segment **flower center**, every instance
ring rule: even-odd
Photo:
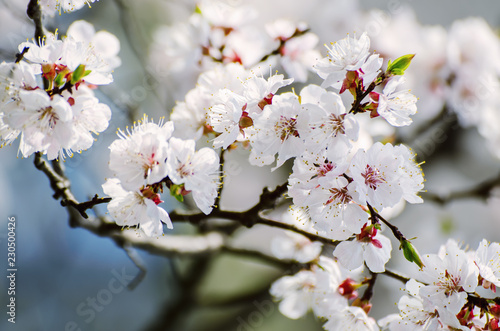
[[[182,163],[178,166],[177,170],[181,178],[192,176],[194,175],[194,174],[193,170],[189,168],[190,163]]]
[[[343,187],[345,188],[337,189],[339,188],[334,188],[329,190],[331,194],[330,198],[327,200],[326,204],[329,204],[335,201],[341,204],[345,204],[349,203],[352,199],[348,192],[347,187]]]
[[[155,165],[159,164],[160,163],[156,160],[155,159],[155,152],[152,152],[151,155],[146,158],[145,162],[142,167],[143,167],[144,171],[144,179],[146,179],[148,175],[149,176]],[[140,154],[143,156],[144,156],[142,153]]]
[[[299,133],[296,129],[296,119],[294,118],[287,118],[283,116],[280,116],[280,120],[275,124],[275,132],[277,133],[281,140],[283,142],[289,138],[290,136],[299,137]]]
[[[365,180],[365,185],[366,185],[372,189],[375,190],[381,183],[385,183],[386,181],[378,169],[369,165],[367,165],[365,169],[365,172],[361,174]]]
[[[446,269],[445,272],[444,277],[441,277],[441,281],[437,282],[436,285],[444,289],[446,297],[449,297],[451,294],[456,293],[463,291],[462,286],[459,285],[460,281],[461,280],[459,276],[450,275]]]
[[[52,107],[46,107],[48,108],[41,109],[39,112],[41,113],[38,120],[43,121],[44,119],[47,121],[48,127],[53,130],[56,124],[59,119],[59,116],[54,112]]]
[[[330,126],[332,134],[335,138],[338,134],[345,134],[344,121],[345,114],[344,114],[337,116],[333,114],[331,114],[326,123]]]
[[[318,176],[322,177],[323,176],[324,176],[329,172],[335,168],[335,165],[332,163],[326,160],[324,161],[326,162],[319,166],[319,169],[317,169],[318,173]]]

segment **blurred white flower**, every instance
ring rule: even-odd
[[[300,263],[306,263],[318,258],[321,252],[323,244],[320,242],[313,242],[303,235],[290,231],[286,231],[284,236],[277,236],[272,239],[271,244],[271,248],[272,252],[277,258],[296,261]]]

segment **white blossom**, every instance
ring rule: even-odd
[[[13,130],[17,130],[22,133],[22,142],[19,149],[25,158],[37,151],[47,154],[47,157],[50,161],[59,157],[64,158],[65,154],[72,155],[71,149],[76,139],[72,126],[73,116],[73,111],[71,106],[62,96],[56,95],[51,98],[45,91],[37,89],[32,91],[22,89],[19,93],[19,101],[10,102],[3,109],[4,114],[3,121]]]
[[[63,12],[69,12],[80,9],[85,5],[88,5],[90,8],[90,4],[100,0],[39,0],[39,3],[43,11],[47,13],[52,16],[56,11],[60,13]]]
[[[289,177],[288,195],[293,198],[294,204],[301,206],[306,206],[305,201],[311,190],[319,186],[318,180],[322,177],[332,171],[338,176],[342,175],[348,169],[348,163],[343,160],[343,154],[334,155],[333,159],[328,158],[325,150],[315,153],[306,150],[305,152],[298,157],[294,159],[294,164],[292,169],[292,173]]]
[[[90,46],[95,53],[99,54],[103,61],[108,65],[110,69],[114,69],[121,65],[121,59],[117,56],[120,50],[120,42],[118,38],[110,32],[102,30],[97,32],[92,24],[83,20],[76,20],[68,28],[67,33],[67,37],[78,42],[81,42]]]
[[[306,117],[307,116],[300,104],[296,95],[292,93],[284,93],[274,97],[273,102],[265,107],[262,113],[254,115],[253,121],[256,132],[249,137],[252,147],[250,158],[250,163],[259,166],[270,164],[274,161],[276,153],[278,155],[276,168],[281,166],[287,159],[300,155],[304,149],[304,144],[300,134],[305,129]]]
[[[206,215],[210,214],[216,197],[218,193],[217,190],[219,183],[219,158],[217,154],[213,149],[206,147],[195,152],[195,140],[182,140],[174,137],[170,139],[169,144],[166,161],[166,167],[169,177],[173,183],[178,185],[183,184],[186,190],[191,191],[196,204]]]
[[[361,68],[370,54],[369,52],[370,44],[370,39],[365,31],[358,39],[348,36],[341,40],[331,44],[331,47],[326,46],[328,50],[328,56],[318,61],[314,67],[317,73],[324,81],[321,87],[326,87],[331,86],[340,90],[347,71],[355,71]]]
[[[168,141],[173,131],[173,123],[160,120],[159,124],[154,123],[149,121],[145,114],[143,119],[134,124],[131,129],[127,128],[125,132],[119,129],[118,132],[119,139],[115,140],[109,147],[110,151],[110,159],[109,168],[115,172],[115,176],[120,179],[122,186],[128,190],[136,190],[148,184],[153,184],[161,181],[167,174],[167,169],[165,161],[167,155]]]
[[[323,149],[328,149],[330,155],[347,155],[351,145],[350,140],[357,141],[359,130],[359,125],[353,114],[348,114],[339,95],[333,92],[328,92],[322,88],[316,85],[308,85],[302,89],[300,95],[301,99],[301,103],[308,113],[308,124],[309,128],[303,136],[306,141],[306,148],[312,152],[317,152]]]
[[[419,280],[429,285],[420,288],[419,294],[424,300],[424,305],[427,310],[432,310],[433,306],[443,316],[447,312],[456,315],[467,301],[467,292],[472,293],[477,288],[479,271],[477,266],[471,263],[465,251],[461,250],[458,245],[454,240],[449,239],[445,246],[441,247],[439,254],[430,254],[424,255],[422,259],[424,267],[419,274]]]
[[[306,82],[308,77],[308,71],[313,70],[313,66],[320,57],[320,53],[315,48],[319,40],[318,36],[310,32],[304,32],[308,27],[302,23],[296,23],[286,19],[279,19],[266,25],[266,31],[279,47],[280,57],[280,62],[287,74],[298,82]]]
[[[352,241],[343,241],[338,244],[334,251],[334,255],[342,266],[350,270],[356,269],[360,267],[365,263],[372,272],[385,272],[385,265],[389,260],[391,256],[392,245],[389,238],[379,233],[375,227],[365,225],[362,229],[360,234],[356,234],[356,239]]]
[[[344,240],[350,237],[354,233],[359,233],[362,227],[368,220],[368,215],[358,204],[354,203],[347,181],[343,176],[336,175],[335,172],[329,172],[324,176],[318,179],[318,187],[311,190],[307,198],[304,202],[307,208],[315,229],[322,231],[326,237],[336,240]]]
[[[340,284],[341,278],[340,270],[334,261],[322,256],[318,265],[314,265],[311,270],[302,270],[292,276],[284,276],[273,283],[270,289],[271,295],[280,301],[279,309],[282,314],[292,319],[297,319],[305,315],[309,310],[313,310],[316,315],[322,317],[326,316],[336,309],[341,309],[347,305],[347,300],[338,293],[337,289]]]
[[[73,121],[72,125],[73,133],[76,136],[75,141],[71,148],[74,151],[79,151],[89,149],[93,144],[95,140],[92,134],[97,134],[106,130],[108,126],[111,116],[111,110],[106,104],[100,103],[92,91],[84,85],[81,85],[78,90],[74,90],[72,94],[68,92],[63,94],[72,105],[73,117]]]
[[[215,149],[221,147],[225,149],[231,144],[235,142],[238,138],[243,139],[244,135],[244,128],[241,126],[240,121],[244,113],[243,109],[246,105],[246,99],[243,97],[227,89],[221,89],[216,95],[216,104],[211,107],[208,113],[208,124],[212,127],[215,132],[220,133],[214,140],[213,144]]]
[[[482,284],[487,288],[491,286],[495,291],[495,287],[500,287],[500,243],[488,243],[486,239],[483,239],[480,243],[475,253],[473,258],[475,263],[479,269],[479,274],[483,279]]]
[[[423,201],[415,195],[423,188],[423,176],[421,171],[415,163],[408,149],[402,145],[394,147],[390,144],[384,144],[377,142],[366,151],[360,150],[355,154],[351,161],[351,165],[349,170],[353,180],[352,185],[356,201],[363,204],[367,202],[375,208],[380,210],[384,207],[391,207],[397,204],[401,198],[405,198],[408,202],[417,203]]]
[[[218,65],[210,70],[206,71],[199,76],[196,87],[187,93],[185,97],[185,101],[179,103],[175,106],[171,115],[171,119],[175,124],[175,136],[184,139],[194,139],[198,140],[203,134],[207,134],[213,131],[208,122],[210,108],[220,102],[216,96],[220,90],[227,89],[238,95],[243,95],[244,87],[244,82],[251,74],[240,64],[233,63],[225,65]]]
[[[382,93],[379,94],[374,92],[370,94],[373,98],[374,96],[378,97],[378,102],[377,113],[393,126],[406,126],[412,123],[410,116],[415,114],[417,110],[416,104],[417,98],[407,90],[395,91],[399,86],[405,82],[404,76],[396,76],[391,78],[384,88]]]
[[[378,323],[383,326],[386,325],[390,331],[411,331],[416,330],[420,331],[429,330],[443,330],[442,323],[439,319],[439,314],[436,309],[432,307],[424,307],[423,300],[419,295],[419,289],[424,285],[412,279],[406,283],[406,289],[410,296],[406,295],[401,297],[398,303],[399,314],[389,315]],[[425,309],[430,308],[430,310]]]
[[[323,326],[324,329],[330,331],[342,330],[351,331],[378,331],[379,329],[375,320],[367,315],[365,311],[362,308],[354,306],[348,306],[343,309],[334,311],[329,317],[328,315],[328,320]]]
[[[107,207],[110,214],[117,224],[121,226],[137,226],[148,236],[159,236],[163,234],[163,223],[165,223],[169,229],[173,228],[169,215],[164,209],[157,206],[160,203],[158,195],[153,193],[148,189],[127,191],[122,186],[119,179],[115,178],[110,178],[102,186],[104,193],[110,196],[113,199],[108,203]]]
[[[90,84],[99,85],[110,84],[113,80],[112,73],[112,68],[103,58],[99,51],[90,43],[86,41],[76,40],[70,37],[59,40],[57,35],[48,34],[41,42],[40,46],[35,43],[35,41],[21,43],[18,47],[20,53],[25,48],[29,48],[23,57],[31,63],[41,65],[36,73],[43,73],[44,77],[52,81],[58,74],[63,73],[65,77],[70,73],[73,73],[80,65],[85,66],[85,72],[84,81]]]
[[[255,113],[261,113],[263,109],[267,104],[271,104],[274,94],[282,87],[289,85],[293,82],[293,79],[284,79],[283,75],[274,74],[270,76],[267,80],[262,77],[254,75],[250,76],[244,83],[244,90],[243,95],[247,101],[246,111],[251,115]]]

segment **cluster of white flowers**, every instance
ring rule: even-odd
[[[305,210],[313,231],[323,237],[341,241],[353,238],[338,245],[333,253],[338,263],[321,255],[319,267],[313,262],[312,268],[281,279],[274,284],[271,293],[282,300],[280,310],[289,317],[299,318],[310,308],[319,316],[330,320],[324,327],[330,331],[342,327],[352,328],[361,325],[370,330],[377,326],[361,307],[348,307],[348,300],[337,294],[340,278],[330,281],[327,275],[339,265],[349,270],[361,270],[365,262],[371,272],[384,272],[392,250],[390,239],[380,233],[381,227],[373,213],[377,210],[394,207],[403,200],[412,203],[423,202],[418,194],[423,188],[423,173],[414,160],[414,155],[406,146],[377,143],[364,149],[356,143],[361,129],[357,116],[383,117],[392,126],[406,126],[412,122],[410,116],[416,113],[416,98],[407,90],[400,90],[404,72],[414,55],[403,56],[388,64],[387,70],[382,71],[383,60],[379,54],[370,53],[370,40],[365,32],[358,39],[348,36],[329,47],[328,56],[317,61],[313,68],[324,81],[321,86],[311,84],[302,88],[298,95],[293,91],[279,92],[294,81],[278,74],[271,74],[267,79],[258,71],[249,70],[239,63],[218,64],[201,74],[195,88],[187,93],[185,100],[177,104],[171,116],[176,128],[174,135],[182,137],[209,137],[215,148],[231,149],[247,147],[250,151],[249,163],[258,166],[276,164],[273,171],[290,159],[294,159],[293,171],[288,180],[288,196],[293,198],[294,208]],[[295,238],[295,240],[280,240],[272,245],[275,256],[301,262],[317,261],[320,245]],[[340,95],[348,90],[355,100],[351,109],[346,109]],[[341,303],[342,307],[332,304],[331,300]],[[384,89],[378,89],[384,83]]]
[[[57,35],[47,35],[38,45],[34,42],[26,42],[19,45],[21,60],[14,63],[0,63],[0,135],[3,144],[10,144],[20,135],[19,150],[25,158],[36,152],[46,154],[49,159],[63,158],[67,155],[90,148],[95,140],[92,134],[102,132],[107,128],[111,115],[110,109],[107,105],[100,103],[92,90],[98,85],[110,84],[113,80],[111,71],[121,63],[117,56],[120,46],[118,39],[112,34],[102,31],[96,33],[92,25],[84,21],[76,21],[69,27],[66,37],[61,40],[57,39]]]
[[[249,69],[259,65],[263,62],[274,66],[280,64],[289,76],[300,82],[305,82],[308,77],[308,71],[312,71],[312,66],[320,55],[316,48],[319,39],[315,34],[310,32],[306,24],[302,23],[297,24],[289,20],[281,19],[273,21],[263,25],[258,19],[258,11],[249,4],[242,5],[231,1],[209,0],[202,0],[197,4],[196,9],[187,22],[181,22],[171,26],[162,26],[156,31],[150,57],[153,66],[163,73],[170,73],[181,72],[184,77],[191,72],[197,74],[205,71],[220,63],[238,63]]]
[[[356,289],[362,286],[360,269],[353,272],[348,272],[331,259],[321,255],[311,266],[309,270],[302,270],[292,276],[285,276],[279,279],[271,286],[270,293],[280,302],[279,309],[284,315],[292,319],[297,319],[303,316],[311,309],[317,317],[329,320],[324,325],[324,330],[378,330],[376,321],[366,314],[370,309],[369,303],[359,298]],[[356,305],[349,305],[350,302],[356,302]]]
[[[257,11],[249,5],[236,5],[234,1],[201,0],[187,22],[159,28],[150,52],[153,66],[163,66],[161,72],[199,75],[196,84],[174,108],[169,121],[152,122],[146,115],[131,127],[117,132],[118,137],[110,146],[109,167],[114,174],[101,187],[111,199],[106,208],[118,226],[139,228],[148,238],[163,235],[163,227],[174,228],[168,212],[161,206],[164,189],[181,202],[189,193],[202,214],[220,217],[213,212],[221,186],[221,154],[237,149],[248,150],[250,164],[260,167],[273,165],[272,171],[288,165],[291,172],[284,186],[292,205],[278,220],[289,225],[283,227],[303,233],[288,232],[272,241],[271,250],[276,258],[294,262],[301,270],[276,280],[269,289],[285,316],[296,320],[311,311],[324,322],[324,330],[499,330],[500,301],[493,296],[500,283],[500,244],[482,241],[476,251],[465,251],[452,239],[436,253],[420,257],[408,240],[382,216],[384,210],[396,209],[407,203],[422,203],[423,174],[413,152],[406,146],[372,140],[368,123],[381,123],[389,128],[410,126],[417,109],[417,97],[403,86],[407,80],[405,72],[415,56],[397,54],[393,61],[380,54],[391,54],[378,39],[380,53],[371,52],[372,41],[366,33],[350,35],[326,46],[327,54],[324,58],[316,48],[319,38],[304,24],[281,19],[262,25],[257,20]],[[2,144],[10,144],[20,136],[19,150],[25,158],[34,153],[45,154],[49,160],[60,159],[91,147],[97,134],[108,127],[112,111],[95,97],[93,88],[113,82],[112,70],[121,64],[117,54],[121,46],[116,37],[83,21],[77,21],[70,26],[64,39],[50,33],[42,40],[20,44],[17,62],[0,64],[0,134]],[[422,44],[435,45],[446,39],[446,55],[433,57],[427,65],[433,68],[431,76],[422,75],[421,79],[433,82],[434,105],[451,107],[463,126],[478,125],[481,133],[493,142],[500,141],[499,116],[493,106],[499,99],[493,88],[498,83],[500,47],[499,39],[482,20],[456,22],[446,36],[432,28],[421,33]],[[386,272],[392,249],[391,240],[382,233],[386,226],[390,228],[408,260],[421,268],[406,284],[407,294],[398,303],[399,312],[377,321],[369,315],[374,284],[378,274]],[[96,0],[60,1],[40,0],[39,5],[46,14],[77,9]],[[309,73],[314,73],[321,84],[308,84]],[[280,67],[286,74],[272,73]],[[314,242],[305,235],[322,239]],[[366,288],[361,297],[356,290]]]
[[[500,68],[497,60],[500,55],[500,39],[495,30],[483,18],[473,17],[454,21],[448,30],[440,26],[426,26],[421,24],[409,8],[405,8],[386,25],[378,35],[373,38],[375,48],[382,53],[395,57],[401,50],[410,48],[419,54],[412,63],[413,70],[408,75],[409,86],[420,97],[419,118],[423,121],[438,115],[443,109],[456,114],[460,125],[464,127],[476,126],[494,155],[500,158],[500,125],[500,113],[497,106],[500,99]]]
[[[325,330],[388,330],[392,331],[429,330],[495,330],[499,329],[500,307],[498,299],[494,299],[496,290],[500,283],[500,244],[482,240],[476,251],[466,251],[460,248],[456,242],[450,239],[440,250],[438,254],[423,255],[424,267],[417,272],[416,279],[410,279],[406,285],[407,295],[402,296],[398,305],[401,314],[391,314],[377,322],[367,315],[371,307],[369,299],[358,296],[358,289],[366,285],[366,280],[362,281],[362,267],[348,271],[342,262],[350,253],[343,252],[337,256],[337,262],[320,254],[317,250],[318,243],[293,235],[293,241],[279,238],[273,246],[276,256],[285,259],[292,259],[302,263],[309,263],[308,269],[304,269],[291,276],[285,276],[277,280],[270,289],[271,294],[280,302],[279,309],[286,316],[293,319],[301,318],[311,309],[317,317],[329,320],[324,326]],[[371,259],[376,260],[373,255]]]
[[[219,157],[213,149],[205,148],[195,151],[195,140],[184,140],[171,137],[174,129],[173,122],[165,122],[161,121],[157,124],[149,121],[146,114],[143,119],[125,132],[121,130],[117,131],[119,138],[110,145],[110,158],[109,167],[115,173],[115,177],[108,179],[106,183],[102,185],[104,192],[112,198],[108,206],[108,211],[117,224],[123,226],[137,226],[148,236],[158,236],[163,234],[163,222],[171,230],[173,227],[168,214],[164,209],[158,206],[162,202],[160,194],[166,186],[173,195],[180,199],[186,194],[191,193],[197,206],[207,215],[211,212],[217,193],[219,182]]]
[[[289,194],[295,205],[306,209],[314,224],[314,229],[326,237],[336,240],[344,240],[356,234],[357,240],[338,246],[339,252],[350,252],[342,261],[349,262],[348,267],[355,270],[367,259],[371,271],[384,272],[384,264],[390,259],[391,243],[369,222],[368,205],[378,210],[393,207],[403,199],[411,203],[423,202],[417,195],[423,188],[423,175],[408,147],[377,143],[366,150],[353,146],[359,135],[360,126],[355,113],[370,113],[371,117],[383,116],[390,124],[398,126],[411,124],[410,116],[416,112],[416,98],[405,90],[395,92],[395,86],[401,84],[402,76],[393,73],[397,65],[388,68],[386,72],[381,72],[382,60],[378,54],[369,54],[369,37],[364,33],[358,40],[348,36],[334,45],[326,58],[319,60],[315,68],[325,80],[325,84],[343,92],[350,91],[358,98],[359,108],[347,111],[339,94],[316,85],[306,85],[297,96],[293,91],[277,94],[279,89],[291,84],[292,80],[276,74],[266,79],[237,64],[219,65],[201,75],[196,88],[187,93],[186,100],[175,107],[171,118],[174,122],[179,135],[200,137],[204,135],[213,136],[213,148],[236,148],[238,142],[250,148],[250,163],[259,166],[272,164],[276,160],[276,169],[289,159],[295,158],[293,172],[289,179]],[[382,92],[374,92],[375,87],[383,82],[387,83]],[[364,94],[368,101],[364,102],[359,95]]]
[[[428,254],[423,257],[424,267],[417,275],[418,281],[412,278],[406,285],[406,290],[410,296],[405,295],[400,300],[398,306],[400,314],[390,315],[380,321],[380,325],[391,331],[410,330],[499,330],[500,305],[498,301],[482,298],[494,298],[496,289],[500,284],[500,243],[489,243],[485,240],[481,241],[476,251],[468,252],[460,248],[456,242],[450,239],[446,244],[441,247],[438,254]],[[478,295],[479,287],[490,290],[490,294],[484,293]]]

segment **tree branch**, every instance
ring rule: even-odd
[[[398,241],[407,240],[403,234],[397,227],[393,225],[382,217],[379,213],[376,212],[372,206],[368,203],[367,203],[371,216],[372,222],[377,222],[377,220],[381,221],[382,222],[392,231],[394,236]]]
[[[38,0],[30,0],[30,1],[27,8],[27,12],[26,12],[29,18],[32,19],[35,25],[35,41],[40,47],[42,41],[45,34],[43,25],[42,20],[42,13],[39,3],[38,5]]]
[[[371,277],[368,282],[368,287],[366,288],[364,293],[362,297],[361,296],[361,301],[369,302],[373,296],[373,291],[376,281],[378,274],[379,273],[375,273],[371,272],[370,271]]]
[[[397,280],[405,284],[411,279],[407,277],[395,272],[388,269],[386,269],[382,274]]]
[[[136,266],[139,270],[139,272],[136,276],[127,286],[130,290],[131,290],[135,289],[137,285],[139,285],[146,275],[147,269],[142,259],[137,252],[131,245],[130,243],[125,243],[122,247],[126,252],[128,256],[131,260]]]
[[[85,202],[79,203],[75,203],[75,201],[69,200],[64,200],[66,199],[61,200],[61,205],[67,207],[65,206],[70,206],[74,208],[79,212],[82,217],[87,218],[88,218],[88,216],[86,212],[86,210],[91,209],[95,206],[99,204],[105,203],[109,203],[112,199],[109,197],[103,198],[99,198],[97,194],[95,194],[93,198],[90,200]]]
[[[288,262],[269,255],[263,253],[259,251],[237,248],[228,246],[224,246],[221,248],[221,252],[236,255],[253,259],[257,259],[279,268],[288,268],[292,266],[296,262]]]
[[[449,193],[445,195],[440,195],[428,192],[421,193],[422,198],[425,200],[429,200],[439,204],[444,205],[458,199],[477,198],[485,200],[491,195],[491,191],[496,187],[500,185],[500,172],[497,177],[486,180],[471,188],[459,191]]]
[[[338,242],[309,232],[289,224],[264,218],[258,213],[258,210],[254,205],[250,210],[243,212],[238,212],[218,210],[213,210],[211,214],[208,216],[202,213],[190,214],[182,214],[174,211],[168,214],[173,222],[187,222],[195,225],[199,225],[211,218],[221,218],[237,222],[247,227],[251,227],[257,224],[261,224],[292,231],[303,235],[313,241],[319,241],[325,244],[336,246]],[[256,210],[257,214],[254,214]]]

